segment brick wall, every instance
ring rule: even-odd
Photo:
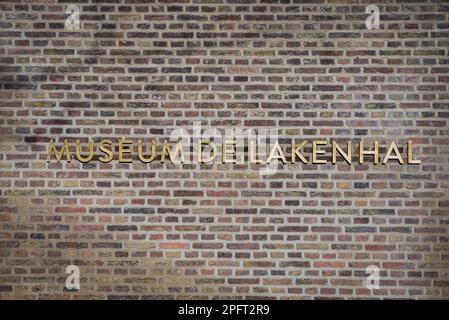
[[[0,298],[52,299],[103,298],[350,298],[449,298],[449,189],[448,87],[449,5],[446,1],[358,0],[276,1],[272,0],[126,1],[1,1],[0,7]],[[91,163],[46,161],[48,142],[79,139],[154,138],[162,142],[174,128],[187,127],[194,121],[216,128],[278,128],[280,138],[376,140],[403,143],[412,139],[421,165],[378,164],[283,165],[275,175],[261,176],[257,165],[221,164],[179,167],[168,163]],[[72,292],[64,289],[67,265],[80,266],[81,290]],[[81,11],[80,30],[67,30],[65,8],[76,3]],[[365,8],[371,4],[380,7],[381,29],[367,30]],[[380,289],[365,289],[366,267],[372,265],[380,267]]]

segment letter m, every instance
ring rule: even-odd
[[[50,141],[48,151],[47,161],[50,161],[52,153],[54,153],[57,161],[60,162],[64,155],[65,153],[66,159],[69,163],[71,160],[71,156],[69,146],[67,139],[65,139],[63,145],[59,151],[58,150],[53,141],[53,140]]]

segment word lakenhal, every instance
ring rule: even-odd
[[[59,163],[64,159],[68,162],[72,161],[72,156],[82,163],[87,163],[95,159],[104,163],[115,161],[122,163],[131,163],[136,160],[146,164],[155,161],[165,162],[167,157],[171,163],[216,163],[217,155],[221,153],[221,163],[241,164],[245,161],[254,164],[268,164],[275,160],[284,163],[324,164],[329,163],[335,164],[339,161],[345,161],[349,164],[353,164],[353,158],[357,159],[361,165],[367,158],[375,164],[392,162],[419,165],[422,161],[413,158],[413,141],[408,141],[406,146],[398,146],[394,141],[390,143],[385,152],[381,155],[378,141],[374,141],[371,148],[366,147],[363,139],[358,142],[358,147],[354,146],[352,141],[346,141],[346,147],[334,141],[330,142],[319,140],[298,142],[292,139],[290,144],[283,150],[277,140],[266,148],[266,152],[260,152],[260,148],[255,141],[249,141],[247,146],[243,147],[235,140],[224,140],[220,144],[207,140],[199,140],[193,147],[193,157],[190,152],[190,144],[185,144],[178,142],[171,147],[167,141],[157,148],[155,139],[145,145],[141,140],[137,140],[137,149],[134,140],[120,138],[116,144],[111,139],[103,139],[97,143],[90,141],[88,145],[88,151],[82,151],[82,146],[79,139],[75,140],[75,145],[70,145],[66,138],[59,148],[55,145],[54,141],[49,141],[47,161],[51,161],[53,155]],[[151,152],[145,152],[149,145]],[[247,150],[247,157],[242,155]]]

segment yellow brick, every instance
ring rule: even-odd
[[[66,187],[79,187],[79,181],[67,180],[68,181],[64,181],[63,186]]]

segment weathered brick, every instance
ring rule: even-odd
[[[145,1],[82,1],[80,30],[65,29],[67,1],[5,2],[1,3],[0,56],[0,299],[209,299],[396,298],[448,298],[449,234],[448,160],[449,130],[448,6],[444,4],[394,0],[379,4],[381,29],[367,30],[365,24],[367,3],[360,1],[214,1],[210,3],[189,0],[148,5]],[[112,140],[116,151],[119,138],[131,138],[135,150],[139,139],[145,141],[148,156],[152,138],[163,143],[175,129],[187,129],[195,121],[200,121],[203,129],[276,129],[281,147],[290,158],[289,139],[339,141],[365,139],[367,146],[379,139],[383,155],[388,141],[396,141],[405,157],[407,141],[414,140],[414,154],[422,165],[377,164],[370,162],[332,165],[330,156],[325,164],[286,163],[274,175],[261,175],[259,164],[211,164],[178,166],[156,160],[146,165],[136,160],[132,163],[100,162],[98,149],[90,163],[46,161],[48,142],[82,139],[82,156],[89,153],[87,141]],[[65,267],[70,264],[81,266],[81,291],[64,289]],[[369,290],[362,285],[369,265],[381,268],[381,289]],[[311,154],[311,145],[304,148],[304,154]]]

